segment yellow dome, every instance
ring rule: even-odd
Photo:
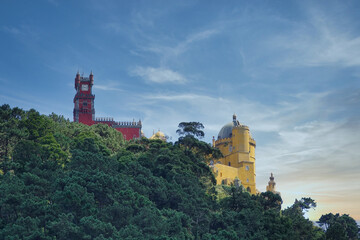
[[[166,141],[166,137],[165,134],[160,131],[157,132],[150,137],[149,139],[153,140],[155,139],[159,139],[163,141]]]

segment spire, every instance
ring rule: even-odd
[[[270,180],[268,183],[268,186],[266,188],[267,191],[272,191],[270,192],[276,193],[275,188],[276,182],[275,184],[273,173],[271,173]]]
[[[93,85],[94,79],[94,78],[93,74],[92,69],[89,77],[91,85]]]
[[[272,172],[271,174],[270,179],[272,181],[274,181],[274,177]]]

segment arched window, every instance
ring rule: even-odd
[[[251,191],[250,187],[247,187],[247,190],[250,194],[251,192]]]

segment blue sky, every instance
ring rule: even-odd
[[[142,120],[145,136],[150,136],[159,129],[176,141],[177,124],[182,121],[199,121],[205,125],[205,141],[210,142],[212,137],[217,135],[222,126],[231,121],[233,112],[237,114],[239,122],[249,126],[256,141],[257,189],[264,191],[270,172],[274,173],[278,191],[282,193],[285,206],[291,205],[295,198],[310,196],[318,202],[318,209],[308,215],[313,219],[324,213],[331,212],[350,213],[355,219],[360,219],[360,107],[360,1],[354,1],[56,1],[18,1],[2,0],[0,6],[0,104],[6,103],[26,109],[34,108],[44,114],[54,112],[72,119],[75,74],[78,70],[87,77],[92,69],[94,76],[95,109],[97,117],[113,117],[119,121]]]

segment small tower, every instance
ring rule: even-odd
[[[94,121],[95,117],[94,101],[95,95],[92,94],[93,76],[92,71],[89,78],[80,76],[78,71],[75,78],[75,86],[76,94],[74,98],[74,109],[73,113],[74,117],[74,122],[78,122],[83,123],[87,125],[92,125]]]
[[[273,173],[271,173],[270,180],[268,183],[268,186],[266,187],[266,191],[270,191],[271,192],[276,193],[275,188],[276,182],[275,184]]]

